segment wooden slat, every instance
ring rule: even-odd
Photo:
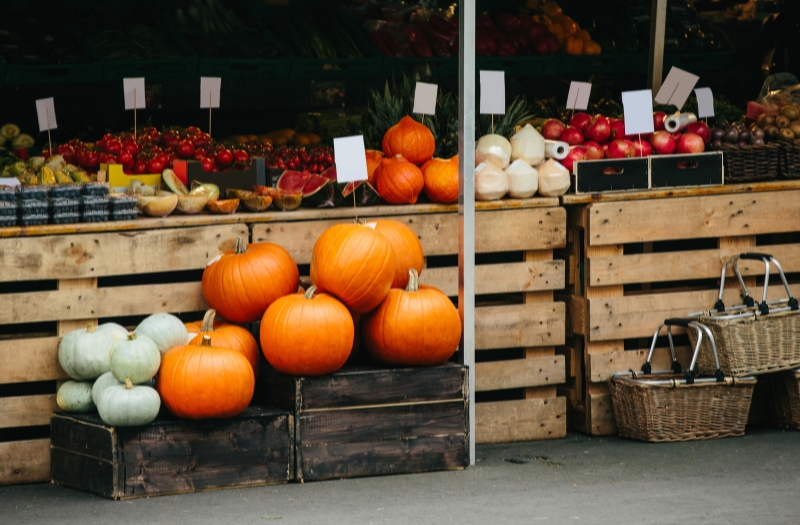
[[[591,246],[653,241],[752,235],[763,233],[780,233],[800,230],[800,216],[797,212],[797,203],[800,199],[800,189],[775,193],[723,195],[694,198],[681,198],[613,203],[599,203],[590,205],[588,242]]]
[[[538,304],[480,307],[475,309],[475,333],[477,350],[486,350],[500,348],[507,348],[560,345],[564,343],[565,335],[565,308],[564,303],[540,303]]]
[[[771,254],[780,262],[785,273],[800,272],[800,244],[785,244],[786,245],[752,246],[743,251],[742,247],[719,249],[647,254],[623,255],[589,258],[587,263],[589,279],[592,286],[606,286],[614,284],[622,284],[675,281],[714,278],[719,278],[723,262],[728,257],[745,251]],[[765,265],[758,261],[742,260],[738,266],[744,275],[753,276],[763,275]],[[732,269],[729,269],[727,277],[736,282]],[[777,268],[772,264],[770,272],[777,274]]]
[[[9,485],[26,483],[44,482],[50,480],[50,439],[38,439],[37,440],[19,441],[0,443],[0,485]]]
[[[481,403],[475,404],[476,414],[476,443],[492,443],[563,438],[566,434],[566,398],[562,397],[544,399],[534,399]]]
[[[589,392],[589,399],[587,405],[587,432],[594,436],[611,435],[617,434],[617,426],[614,418],[612,398],[609,393],[599,393]],[[607,387],[606,385],[589,385],[592,386],[598,386]]]
[[[85,289],[72,289],[44,292],[36,292],[13,294],[0,294],[0,324],[25,323],[56,320],[61,321],[96,318],[100,316],[109,317],[148,314],[159,312],[193,312],[207,309],[207,304],[203,296],[200,282],[180,283]]]
[[[604,353],[595,353],[587,355],[586,368],[586,377],[591,382],[606,382],[613,374],[626,372],[630,370],[639,371],[646,360],[649,350],[616,351]],[[653,370],[671,370],[671,356],[668,348],[660,348],[655,351],[651,364]],[[677,360],[686,369],[691,364],[692,349],[688,347],[677,347],[676,352]]]
[[[553,356],[529,358],[503,361],[475,363],[475,391],[486,391],[517,388],[558,385],[566,380],[564,356]]]
[[[564,262],[560,260],[530,262],[477,265],[475,281],[476,294],[491,294],[557,290],[564,288]],[[454,297],[458,295],[457,267],[447,268],[426,268],[420,275],[420,283],[437,287],[450,297]]]
[[[669,293],[595,299],[589,301],[589,337],[591,341],[606,341],[642,337],[651,337],[655,329],[667,318],[685,317],[687,313],[711,309],[718,296],[718,290]],[[726,291],[723,298],[727,305],[741,305],[740,290],[732,288]],[[783,286],[771,286],[769,290],[769,300],[785,297]],[[789,286],[794,296],[800,295],[800,283]],[[761,287],[749,290],[752,297],[761,298]]]
[[[101,233],[0,239],[0,282],[28,280],[92,278],[101,276],[135,274],[195,269],[204,268],[207,262],[223,251],[232,248],[237,236],[248,237],[247,225],[224,225],[206,227],[127,232],[121,233]]]
[[[565,229],[566,213],[563,208],[543,208],[481,212],[476,214],[475,248],[477,253],[519,251],[556,248],[565,246],[566,238]],[[330,227],[347,221],[342,219],[295,223],[253,224],[253,242],[270,242],[278,244],[287,249],[298,264],[306,264],[310,262],[315,241],[323,231]],[[407,224],[419,237],[426,256],[458,254],[458,216],[454,213],[447,214],[411,215],[398,216],[393,219]],[[365,221],[371,216],[364,216]]]
[[[48,425],[50,421],[50,416],[53,411],[57,409],[55,394],[45,394],[45,395],[10,397],[0,398],[0,428],[10,428],[32,426]]]
[[[554,386],[543,386],[526,388],[524,393],[525,399],[544,398],[551,398],[557,396],[556,387]],[[548,303],[552,303],[554,298],[553,291],[550,290],[546,291],[540,291],[528,292],[523,294],[523,304]],[[555,346],[531,347],[525,348],[525,359],[531,359],[541,357],[551,357],[555,356]],[[526,251],[524,255],[524,260],[530,263],[540,261],[549,261],[553,259],[553,250],[539,250],[537,251]],[[566,335],[566,326],[564,330]]]
[[[68,379],[67,375],[63,372],[58,362],[57,351],[59,343],[59,337],[10,340],[0,341],[0,384],[53,380]]]
[[[86,327],[89,323],[96,324],[98,316],[94,315],[89,318],[65,320],[58,320],[57,329],[57,335],[61,337],[72,331],[82,327]],[[58,290],[96,289],[98,284],[98,277],[91,277],[82,279],[67,279],[58,281]]]

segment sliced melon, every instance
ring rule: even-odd
[[[181,195],[188,195],[189,191],[183,183],[178,177],[172,169],[165,169],[162,174],[162,180],[169,190],[176,194]]]

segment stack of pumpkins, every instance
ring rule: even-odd
[[[458,156],[447,159],[433,158],[435,147],[435,138],[428,127],[407,116],[385,133],[382,143],[382,151],[366,150],[368,174],[368,182],[373,185],[384,200],[391,204],[414,204],[422,190],[432,202],[447,204],[458,202]]]

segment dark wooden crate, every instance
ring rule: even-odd
[[[428,368],[400,368],[396,369],[346,368],[332,375],[316,377],[294,377],[280,374],[271,369],[263,371],[260,396],[263,402],[292,411],[295,417],[296,480],[306,481],[465,468],[469,464],[468,440],[468,373],[466,367],[452,364]]]
[[[97,415],[55,414],[51,417],[51,476],[54,483],[71,487],[114,499],[192,492],[214,489],[284,483],[294,478],[294,416],[283,410],[251,407],[232,419],[192,421],[161,416],[150,424],[142,427],[111,427],[104,424]]]

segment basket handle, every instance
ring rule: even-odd
[[[778,305],[787,304],[781,310],[788,308],[792,310],[798,310],[798,302],[792,295],[788,282],[780,264],[771,254],[747,253],[743,253],[737,256],[732,256],[727,260],[733,262],[733,267],[742,289],[746,306],[750,306],[757,305],[759,314],[766,315],[770,313],[770,305]],[[765,275],[761,303],[754,303],[749,294],[738,267],[739,260],[761,260],[765,266]],[[785,299],[770,302],[767,300],[769,283],[770,265],[772,264],[777,268],[787,296]],[[724,282],[721,280],[720,294],[718,303],[721,303]]]
[[[720,369],[719,361],[715,341],[713,335],[707,327],[693,320],[677,318],[667,319],[657,329],[654,334],[646,362],[642,367],[642,373],[646,375],[652,374],[651,360],[654,353],[657,339],[660,332],[663,327],[667,327],[667,332],[672,360],[672,373],[678,374],[682,373],[681,366],[677,360],[672,333],[672,327],[677,326],[687,329],[694,329],[697,333],[697,341],[695,346],[691,363],[688,369],[683,372],[686,384],[693,384],[695,380],[693,371],[695,370],[697,361],[703,338],[704,332],[709,339],[714,358],[715,368],[715,377],[718,382],[724,381],[724,375]]]

